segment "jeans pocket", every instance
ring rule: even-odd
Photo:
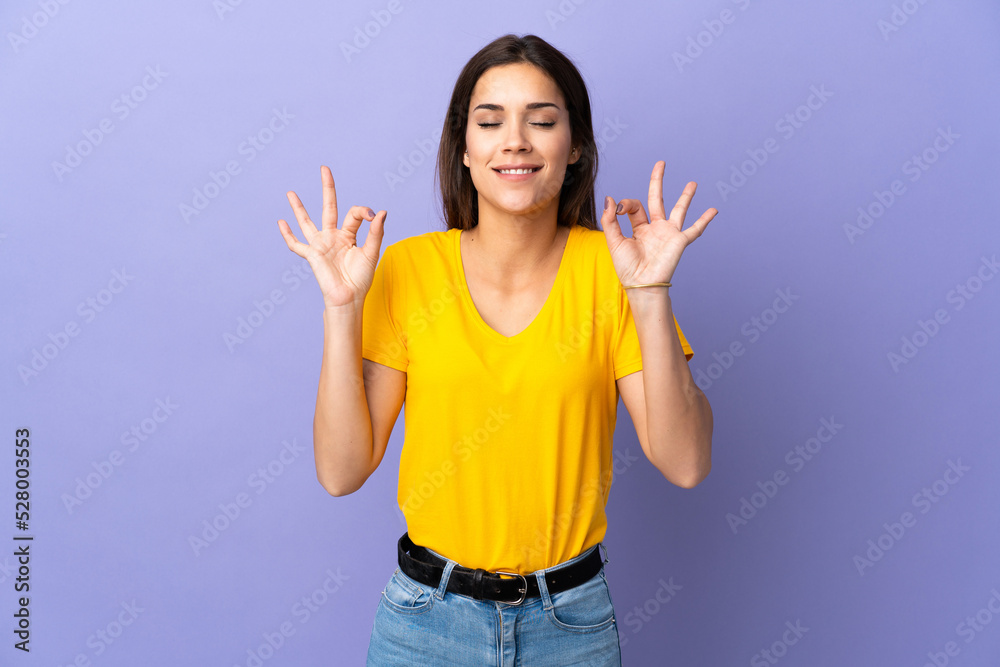
[[[571,632],[595,632],[611,627],[615,623],[614,609],[603,570],[588,581],[568,590],[551,595],[553,606],[546,614],[555,626]]]
[[[425,612],[430,609],[433,603],[433,593],[437,590],[412,579],[403,572],[397,568],[382,593],[383,600],[389,609],[402,613],[413,614]]]

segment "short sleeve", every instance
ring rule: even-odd
[[[406,346],[406,338],[399,325],[402,319],[404,293],[393,264],[392,246],[388,246],[384,251],[375,269],[372,286],[367,293],[363,308],[362,357],[386,366],[405,372],[408,365],[408,354]]]
[[[619,285],[619,325],[613,354],[613,358],[616,380],[626,375],[642,370],[642,364],[641,353],[636,328],[625,291]],[[686,360],[690,360],[694,353],[675,317],[674,323]]]

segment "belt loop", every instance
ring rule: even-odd
[[[543,609],[547,611],[553,608],[553,603],[549,593],[547,584],[545,580],[546,570],[540,569],[531,574],[536,578],[541,599],[543,603]]]
[[[603,563],[608,563],[609,561],[606,547],[604,546],[603,542],[598,544],[603,551],[604,553],[604,558]]]
[[[444,598],[447,591],[449,581],[452,570],[456,566],[457,562],[446,558],[446,560],[439,584],[434,595],[440,600]]]

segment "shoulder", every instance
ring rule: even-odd
[[[404,238],[394,242],[382,249],[383,257],[391,256],[394,262],[424,262],[433,257],[448,257],[453,248],[459,229],[452,229],[445,231],[433,231]]]
[[[606,250],[607,244],[603,230],[597,229],[591,229],[575,224],[573,228],[579,237],[582,245],[591,246],[598,245],[603,246]]]
[[[613,267],[605,235],[601,229],[589,229],[576,225],[573,230],[577,236],[576,250],[579,257],[586,262],[599,265],[603,268]]]
[[[587,248],[601,248],[608,249],[608,243],[604,236],[604,232],[599,229],[588,229],[580,225],[573,225],[573,229],[576,233],[580,240],[580,245]]]

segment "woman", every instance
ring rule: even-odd
[[[711,209],[685,231],[681,226],[697,184],[689,183],[667,219],[662,200],[663,162],[656,163],[649,186],[649,219],[639,200],[606,198],[598,231],[593,192],[597,161],[587,90],[579,72],[565,56],[538,37],[506,35],[486,46],[467,63],[456,83],[439,148],[438,167],[447,231],[417,235],[388,246],[378,261],[387,212],[352,206],[338,230],[334,181],[328,167],[321,168],[324,191],[322,230],[317,230],[293,191],[287,194],[307,243],[298,242],[284,219],[278,225],[290,249],[310,262],[323,293],[325,337],[314,427],[318,480],[335,497],[355,492],[378,467],[405,397],[405,435],[400,464],[398,499],[409,529],[398,541],[398,565],[380,599],[368,653],[369,664],[468,665],[619,665],[621,649],[599,547],[606,531],[605,507],[611,481],[612,440],[619,392],[632,418],[644,453],[670,482],[689,489],[710,472],[712,409],[686,366],[692,353],[674,319],[667,287],[684,248],[700,234],[718,211]],[[628,214],[633,238],[623,237],[615,214]],[[363,247],[356,246],[356,233],[365,219],[372,223]]]

